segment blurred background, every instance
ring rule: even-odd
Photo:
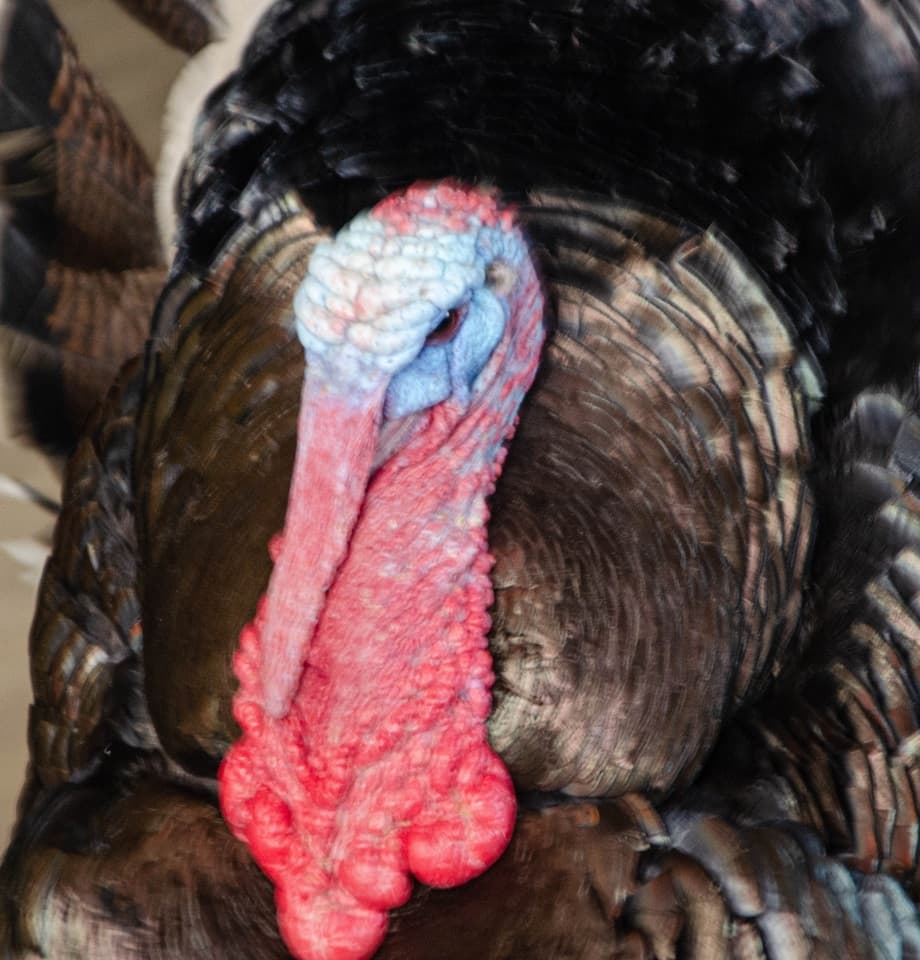
[[[23,492],[22,484],[29,485],[55,501],[59,500],[59,477],[45,459],[20,442],[4,389],[0,389],[0,665],[0,851],[6,846],[26,765],[26,720],[31,697],[28,674],[28,633],[41,569],[50,544],[54,515],[33,504]],[[82,59],[123,111],[150,156],[155,159],[159,146],[161,109],[168,89],[185,58],[132,21],[112,0],[51,0],[52,5],[74,38]]]

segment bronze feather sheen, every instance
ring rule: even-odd
[[[206,284],[180,276],[164,296],[157,320],[158,340],[146,372],[128,367],[78,448],[32,635],[36,701],[30,732],[33,768],[22,802],[23,820],[0,872],[0,887],[16,909],[0,915],[0,940],[17,958],[143,955],[154,960],[285,958],[273,917],[271,887],[218,815],[211,772],[232,736],[230,658],[236,633],[269,574],[264,545],[281,520],[303,360],[288,323],[291,280],[322,235],[311,216],[288,200],[229,244]],[[785,328],[736,254],[711,233],[691,233],[627,208],[603,208],[581,217],[567,200],[569,232],[547,228],[563,201],[556,199],[526,212],[557,319],[543,374],[525,411],[494,506],[491,529],[498,589],[492,642],[502,687],[493,724],[496,743],[516,708],[507,678],[525,674],[507,626],[513,611],[565,610],[627,705],[650,724],[628,715],[621,736],[643,743],[643,763],[626,771],[656,794],[664,780],[689,778],[717,724],[700,704],[727,716],[769,677],[762,644],[785,648],[811,516],[802,473],[809,454],[803,442],[786,454],[777,440],[770,469],[748,472],[732,450],[754,445],[753,403],[743,404],[740,383],[758,385],[777,369],[790,386],[791,427],[796,435],[804,405]],[[655,950],[663,957],[782,956],[783,942],[855,957],[872,956],[865,928],[873,905],[903,911],[902,894],[883,877],[855,889],[847,872],[795,829],[749,823],[735,811],[708,814],[690,791],[665,804],[663,821],[643,796],[522,809],[512,845],[493,870],[455,891],[418,890],[394,920],[380,957],[421,960],[431,957],[494,960],[515,956],[590,958]],[[618,626],[637,616],[638,600],[620,614],[621,591],[588,592],[606,579],[564,577],[579,562],[612,571],[613,586],[637,574],[653,584],[675,543],[688,557],[671,583],[707,627],[694,636],[713,687],[700,690],[654,673],[656,650],[620,645],[621,633],[603,632],[597,602]],[[610,717],[599,691],[586,698],[569,682],[547,710],[518,715],[524,751],[503,750],[517,776],[547,782],[557,757],[538,758],[534,743],[574,744],[563,787],[593,776],[624,776],[622,765],[589,765],[588,736],[556,739],[563,710],[588,730],[587,710]],[[670,400],[673,445],[642,451],[635,436],[619,444],[612,432],[644,391]],[[585,556],[578,510],[554,516],[562,492],[615,505],[598,547]],[[777,566],[775,595],[744,597],[745,577],[754,548]],[[737,350],[688,351],[687,327],[662,325],[662,318],[689,318]],[[572,279],[601,265],[623,295],[574,297]],[[669,719],[656,709],[656,687],[688,719],[668,732],[674,749],[654,751],[654,728]],[[509,582],[509,570],[534,571],[540,563],[559,580],[539,585],[543,608]],[[682,615],[680,603],[663,593],[644,623]],[[551,439],[531,448],[529,475],[517,444],[547,423]],[[591,453],[584,458],[583,491],[561,467],[564,455]],[[775,495],[784,454],[793,465],[790,502]],[[639,566],[626,576],[603,558],[614,547]],[[581,684],[593,690],[590,663],[568,652]],[[655,464],[666,491],[635,477]],[[696,588],[688,574],[701,556],[708,564]],[[563,404],[552,420],[548,402],[561,394],[581,405]],[[555,669],[551,647],[534,644],[545,666]],[[866,911],[864,919],[839,907],[850,897]],[[659,670],[688,652],[664,649]],[[675,515],[678,494],[700,512]],[[759,368],[763,376],[745,381],[730,370]],[[714,562],[723,535],[733,562]],[[753,525],[738,504],[757,503]],[[619,482],[614,496],[603,485],[608,474]],[[701,525],[695,541],[680,520]],[[667,522],[678,527],[670,542],[661,535]],[[607,368],[617,389],[595,374]],[[691,498],[717,481],[714,494]],[[239,564],[243,552],[261,563]]]
[[[144,703],[142,678],[137,673],[142,640],[140,607],[137,595],[137,557],[132,498],[130,492],[130,462],[140,388],[139,362],[126,369],[105,405],[106,418],[96,417],[67,465],[61,515],[55,530],[53,550],[44,572],[30,638],[30,662],[34,701],[29,718],[29,744],[33,773],[47,787],[85,778],[98,767],[111,738],[111,724],[123,725],[129,741],[146,748],[156,743]]]
[[[0,31],[9,30],[0,64],[3,105],[0,111],[0,199],[4,253],[0,283],[0,311],[11,360],[6,366],[11,382],[21,381],[20,415],[41,447],[53,454],[70,453],[93,407],[104,397],[121,365],[142,350],[148,334],[150,315],[167,274],[153,212],[154,172],[137,139],[114,104],[82,64],[70,37],[45,3],[7,4]]]
[[[689,232],[635,210],[546,198],[528,214],[533,235],[548,238],[546,271],[558,324],[544,360],[539,384],[528,399],[494,504],[489,539],[496,556],[493,646],[498,678],[490,727],[492,740],[520,784],[592,796],[634,789],[665,790],[695,774],[726,716],[763,685],[781,662],[798,619],[802,573],[812,534],[812,499],[805,479],[810,460],[798,354],[784,318],[750,269],[718,234]]]
[[[830,545],[819,546],[818,628],[807,657],[796,672],[788,671],[774,693],[744,712],[713,761],[714,770],[727,765],[732,757],[748,759],[734,766],[746,781],[755,776],[762,785],[757,805],[760,815],[806,822],[827,839],[828,846],[855,869],[869,873],[880,871],[900,879],[915,899],[920,891],[920,745],[916,680],[920,666],[920,506],[914,472],[920,447],[920,422],[914,406],[887,392],[865,392],[858,397],[848,418],[836,432],[822,480],[833,492],[824,520]],[[864,584],[854,585],[849,570],[855,559],[872,574]]]
[[[600,1],[280,0],[258,30],[238,74],[208,103],[182,183],[179,258],[156,312],[146,363],[129,365],[87,427],[68,470],[62,511],[30,638],[35,699],[29,725],[31,761],[12,841],[0,865],[0,954],[20,960],[285,960],[269,884],[220,817],[213,774],[233,738],[231,653],[269,574],[268,540],[282,526],[304,356],[291,331],[291,293],[319,239],[391,190],[423,177],[493,184],[517,206],[542,269],[551,337],[490,509],[496,595],[490,641],[498,676],[490,734],[522,791],[514,839],[494,869],[454,891],[414,890],[378,954],[393,960],[607,960],[611,957],[877,957],[877,944],[918,957],[920,653],[920,399],[911,390],[863,392],[894,372],[915,376],[916,120],[916,5],[842,0]],[[142,345],[162,276],[147,163],[118,113],[97,89],[44,2],[19,2],[2,62],[4,83],[29,109],[0,141],[9,205],[2,318],[51,353],[80,415],[106,390],[114,367]],[[129,5],[191,50],[214,26],[207,0],[134,0]],[[820,379],[787,327],[784,308],[805,340],[820,350],[832,392],[814,466],[805,425]]]

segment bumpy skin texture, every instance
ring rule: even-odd
[[[389,199],[371,215],[383,231],[352,228],[324,255],[315,252],[304,287],[332,262],[378,264],[355,272],[353,303],[333,309],[344,293],[341,271],[333,275],[338,284],[316,291],[318,315],[297,313],[308,356],[298,448],[284,532],[273,545],[276,567],[256,621],[243,631],[235,664],[241,686],[233,708],[244,735],[226,756],[220,774],[222,808],[228,821],[278,887],[279,924],[292,950],[304,958],[368,957],[384,938],[386,910],[404,903],[411,895],[410,873],[426,884],[453,887],[487,869],[508,846],[516,807],[510,776],[485,739],[493,677],[486,643],[492,598],[485,498],[493,491],[521,400],[535,374],[543,337],[543,300],[532,264],[509,214],[479,192],[442,185],[413,188],[403,197]],[[483,313],[477,298],[494,261],[511,273],[499,342],[473,383],[457,383],[448,399],[417,411],[421,420],[409,442],[398,447],[361,490],[377,437],[372,405],[383,408],[383,390],[368,393],[363,385],[385,364],[385,384],[417,362],[401,331],[423,349],[426,332],[405,324],[427,301],[433,328],[445,310],[457,306],[475,338]],[[274,680],[298,679],[307,662],[292,705],[284,696],[280,716]],[[311,363],[319,365],[319,389],[311,386]],[[303,647],[298,656],[290,653],[292,638]],[[335,572],[326,584],[329,551]]]
[[[271,886],[219,817],[215,800],[169,767],[150,724],[143,722],[143,682],[136,651],[141,636],[130,628],[138,608],[125,555],[137,549],[131,533],[129,468],[141,379],[136,374],[114,396],[74,462],[54,559],[42,590],[47,600],[69,594],[75,607],[44,605],[36,622],[36,650],[53,651],[52,638],[64,639],[37,693],[47,722],[33,731],[34,776],[24,797],[22,821],[0,872],[5,907],[0,916],[0,942],[13,958],[76,960],[89,956],[117,960],[135,955],[150,960],[203,960],[218,955],[235,960],[278,960],[289,957],[274,926]],[[447,960],[501,960],[510,956],[593,958],[642,954],[696,958],[760,956],[788,960],[788,946],[830,957],[876,958],[873,941],[913,948],[917,923],[897,886],[884,877],[855,878],[821,853],[817,838],[776,820],[800,818],[787,777],[761,767],[748,778],[735,757],[730,784],[718,784],[724,757],[702,778],[729,806],[714,814],[711,799],[687,794],[669,805],[667,827],[639,797],[627,801],[521,810],[511,848],[492,870],[467,885],[448,891],[418,890],[409,905],[395,913],[380,958],[430,960],[433,952]],[[113,683],[138,709],[113,715],[93,690],[101,675],[80,665],[98,664],[106,648],[118,665]],[[847,458],[879,460],[868,438]],[[771,794],[786,804],[751,811],[751,801]],[[122,648],[104,631],[109,623],[126,625]],[[100,579],[91,558],[128,581]],[[842,835],[833,842],[839,853],[854,849]],[[68,703],[55,705],[53,690],[66,690]],[[897,616],[903,632],[912,617],[906,610]],[[833,789],[817,793],[833,808]],[[858,756],[859,742],[852,738],[849,742],[851,758]],[[93,545],[90,553],[74,549],[75,542]],[[81,722],[74,730],[66,719],[75,713]],[[825,477],[833,485],[838,466]]]

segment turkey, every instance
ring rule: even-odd
[[[137,160],[114,192],[135,217],[139,261],[103,260],[123,284],[137,270],[157,271],[137,301],[120,292],[66,321],[67,291],[47,280],[47,230],[79,230],[66,209],[68,170],[40,181],[41,221],[27,189],[7,195],[2,318],[66,373],[79,330],[131,327],[136,350],[77,439],[31,635],[30,766],[16,830],[0,871],[0,942],[11,957],[258,958],[920,956],[916,796],[920,410],[908,259],[915,201],[907,133],[915,128],[914,8],[815,0],[783,3],[368,0],[277,2],[259,22],[237,70],[209,96],[179,181],[178,228],[168,279],[159,258],[146,168]],[[65,90],[87,115],[99,97],[44,3],[8,5],[6,50],[46,52],[35,77],[4,55],[4,95],[18,112],[5,129],[28,128],[84,174],[137,151],[111,108],[71,140],[47,91]],[[841,154],[852,131],[891,141],[890,169],[877,169],[869,146]],[[99,397],[112,365],[133,351],[115,343],[86,397]],[[97,131],[121,131],[117,153],[81,147]],[[11,163],[30,171],[43,155],[18,139]],[[887,286],[875,274],[886,256],[894,278]],[[885,335],[866,338],[870,315]]]

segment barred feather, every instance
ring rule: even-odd
[[[0,188],[0,323],[10,331],[8,367],[20,384],[20,412],[35,440],[50,453],[68,453],[89,413],[106,392],[121,363],[138,353],[146,340],[152,308],[165,276],[153,212],[153,176],[148,160],[113,104],[81,65],[72,42],[44,0],[6,0],[2,13],[0,76],[0,163],[3,173]]]

